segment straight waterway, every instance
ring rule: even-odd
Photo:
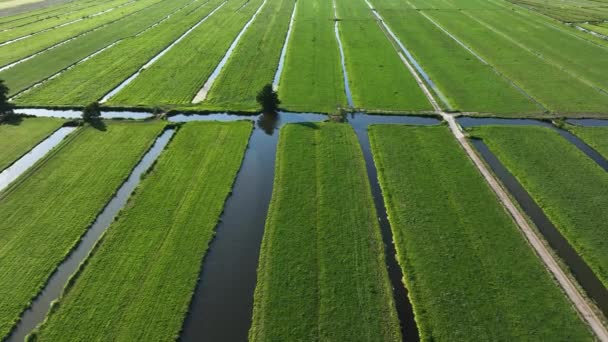
[[[266,4],[268,0],[264,0],[263,2],[250,19],[244,26],[232,43],[225,54],[203,86],[194,97],[191,102],[195,104],[202,102],[206,99],[208,93],[211,89],[214,83],[217,78],[238,44],[241,38],[256,18]]]
[[[348,75],[345,62],[345,56],[341,39],[339,31],[339,22],[335,0],[333,0],[334,20],[334,29],[335,35],[339,50],[340,56],[340,60],[342,69],[345,94],[347,99],[347,103],[350,108],[354,108],[354,104],[350,87]]]
[[[563,236],[521,184],[492,152],[482,140],[471,138],[471,142],[506,188],[535,225],[555,252],[565,263],[578,282],[587,294],[603,313],[608,318],[608,291],[586,263]],[[548,123],[535,120],[464,118],[458,121],[464,127],[469,127],[483,125],[505,125],[542,126],[556,129],[559,132],[564,130],[558,129]]]
[[[297,0],[294,2],[294,6],[290,20],[288,30],[283,44],[279,61],[278,66],[273,79],[273,88],[275,91],[278,90],[279,84],[283,69],[287,51],[288,46],[297,9]]]
[[[82,110],[47,109],[39,108],[19,108],[15,110],[15,113],[38,117],[51,117],[69,119],[80,119],[82,116]],[[146,112],[122,111],[102,111],[101,116],[104,119],[127,119],[142,120],[152,118],[154,114]]]
[[[28,334],[45,319],[53,301],[57,300],[71,277],[85,260],[100,238],[113,221],[139,183],[142,175],[150,168],[169,142],[175,131],[171,129],[167,129],[158,137],[152,146],[133,170],[128,178],[122,185],[81,239],[77,246],[58,267],[29,307],[22,315],[20,320],[7,339],[7,342],[22,342]]]
[[[20,158],[10,166],[2,171],[0,174],[0,192],[4,189],[38,161],[42,158],[55,147],[68,135],[76,129],[76,127],[61,127],[27,153]]]

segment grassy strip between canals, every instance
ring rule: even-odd
[[[364,0],[336,0],[340,35],[344,48],[345,62],[355,107],[373,110],[418,111],[431,111],[432,107],[408,69],[401,60],[397,52]]]
[[[21,118],[19,117],[8,123],[0,124],[0,146],[4,146],[0,151],[0,171],[4,170],[8,166],[30,150],[62,125],[65,120],[50,118]]]
[[[256,94],[265,84],[272,83],[279,61],[281,50],[287,31],[292,11],[296,2],[292,0],[268,0],[266,6],[257,17],[264,20],[255,20],[244,35],[222,71],[218,77],[208,95],[207,102],[201,105],[204,109],[245,110],[257,110],[259,106],[256,101]]]
[[[427,127],[396,125],[377,125],[370,128],[370,138],[397,249],[399,263],[403,269],[421,336],[422,341],[457,341],[462,340],[499,341],[535,340],[542,341],[592,341],[593,337],[525,240],[513,222],[452,136],[446,126]]]
[[[136,37],[128,38],[109,49],[80,64],[24,94],[16,98],[15,102],[22,105],[84,105],[93,101],[99,100],[126,79],[132,75],[155,56],[172,43],[181,35],[202,19],[221,3],[221,0],[212,0],[207,2],[200,1],[187,4],[165,21]]]
[[[36,295],[55,268],[65,257],[122,183],[165,125],[160,122],[134,123],[107,122],[102,130],[91,127],[82,128],[72,134],[53,152],[0,194],[0,282],[0,339],[6,336],[22,312]]]
[[[3,55],[0,59],[1,64],[8,64],[34,54],[59,43],[83,33],[120,19],[125,16],[141,10],[151,5],[150,2],[143,1],[135,3],[131,3],[128,5],[93,17],[89,17],[73,24],[53,29],[19,41],[0,47],[0,55]]]
[[[589,145],[597,151],[605,157],[603,158],[608,158],[608,127],[585,127],[569,125],[566,128],[585,141]]]
[[[399,326],[385,264],[382,240],[361,150],[352,128],[344,124],[310,124],[289,124],[281,130],[278,149],[274,190],[261,251],[250,341],[401,341]]]
[[[64,15],[69,13],[98,5],[100,1],[94,0],[85,0],[81,1],[72,1],[67,3],[25,12],[10,16],[0,17],[0,30],[6,30],[25,25],[31,23],[51,19],[59,15]]]
[[[179,104],[190,105],[197,92],[201,89],[232,43],[242,29],[262,4],[264,0],[237,0],[228,2],[151,66],[145,70],[136,78],[107,103],[114,105],[143,105],[150,106]],[[257,20],[266,20],[258,15]]]
[[[157,2],[143,10],[123,18],[99,29],[81,36],[62,45],[45,52],[4,71],[0,72],[0,78],[5,79],[12,95],[21,91],[49,77],[100,50],[121,39],[133,36],[145,30],[163,18],[174,10],[187,4],[190,0],[161,1],[155,0],[141,0],[146,3]]]
[[[321,0],[306,0],[297,2],[297,10],[292,29],[292,33],[288,45],[284,68],[279,84],[279,92],[282,102],[281,107],[287,110],[300,112],[309,111],[330,113],[335,111],[338,107],[343,107],[347,104],[338,46],[334,32],[333,12],[331,1]]]
[[[608,210],[608,174],[592,160],[552,129],[541,127],[533,127],[487,126],[471,129],[472,134],[481,137],[502,162],[526,189],[553,223],[592,269],[605,286],[608,286]]]
[[[407,6],[403,3],[390,0],[374,0],[373,4],[400,40],[409,50],[436,85],[448,99],[453,110],[469,112],[498,113],[540,113],[542,109],[515,87],[493,70],[491,66],[484,64],[470,52],[461,46],[453,39],[412,7]]]
[[[182,126],[168,148],[160,157],[153,170],[144,179],[129,203],[98,244],[86,265],[67,289],[43,325],[34,335],[38,341],[77,340],[168,341],[175,339],[178,335],[200,272],[201,263],[243,157],[252,125],[248,122],[231,123],[189,123]]]
[[[606,113],[608,109],[608,96],[558,66],[552,64],[546,59],[521,45],[516,38],[491,30],[492,26],[480,20],[476,20],[477,14],[491,12],[487,10],[472,11],[444,10],[422,10],[426,14],[455,36],[503,74],[520,86],[524,91],[550,110],[557,113],[567,113],[571,115],[589,116],[590,113]],[[562,40],[577,39],[563,34]],[[522,35],[535,34],[531,32]],[[505,15],[506,20],[510,19]]]

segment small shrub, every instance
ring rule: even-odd
[[[266,84],[258,93],[256,97],[256,101],[261,105],[263,112],[268,113],[276,112],[278,109],[278,105],[281,103],[278,97],[278,93],[273,90],[272,84]]]

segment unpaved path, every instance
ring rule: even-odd
[[[450,130],[486,181],[490,187],[496,194],[501,202],[539,257],[556,280],[581,316],[588,324],[598,339],[604,342],[608,342],[608,331],[585,297],[570,279],[554,257],[532,227],[493,174],[470,145],[461,128],[456,121],[454,115],[443,112],[429,89],[401,51],[397,51],[400,57],[437,113],[448,123]],[[387,39],[392,39],[387,35]]]

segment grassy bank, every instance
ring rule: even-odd
[[[57,129],[63,124],[64,120],[51,118],[18,118],[11,122],[0,125],[0,146],[3,146],[0,150],[0,172],[20,157],[26,153]]]
[[[274,187],[261,252],[250,340],[255,341],[301,340],[306,341],[318,340],[351,341],[356,340],[401,341],[399,325],[392,297],[392,290],[387,276],[381,237],[362,154],[352,127],[342,124],[291,124],[282,128],[279,143]]]
[[[604,285],[608,287],[608,210],[608,174],[592,160],[556,132],[548,128],[534,127],[487,126],[473,129],[472,134],[482,138],[494,153],[526,189],[549,218],[579,254],[593,270]]]
[[[178,335],[200,272],[201,263],[241,162],[251,129],[251,122],[232,123],[189,123],[180,128],[149,174],[144,179],[124,210],[108,230],[83,269],[63,295],[59,302],[36,335],[37,340],[47,341],[66,340],[95,340],[166,341],[175,339]]]
[[[608,127],[584,127],[571,125],[567,125],[565,128],[572,132],[583,140],[589,145],[604,156],[604,158],[608,158]]]
[[[453,137],[446,126],[427,127],[378,125],[371,127],[370,138],[400,262],[414,310],[422,341],[447,341],[470,340],[507,341],[526,340],[569,341],[594,340],[585,326],[510,218]]]
[[[143,123],[121,123],[107,122],[104,131],[88,127],[80,129],[63,142],[58,149],[0,194],[0,282],[0,338],[5,337],[21,313],[40,289],[56,267],[76,244],[78,240],[112,196],[165,125],[159,122]]]

